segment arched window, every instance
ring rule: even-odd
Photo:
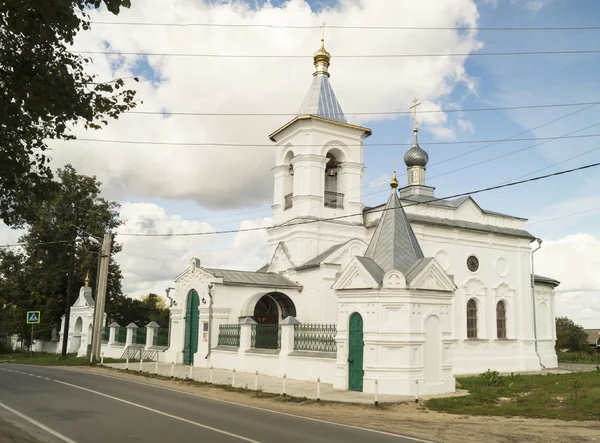
[[[293,166],[291,162],[294,156],[294,152],[290,151],[285,155],[284,163],[287,167],[286,175],[284,177],[283,189],[284,199],[284,210],[291,208],[293,204],[292,197],[293,199],[293,190],[294,170]]]
[[[477,303],[475,299],[470,299],[467,304],[467,338],[477,338]]]
[[[507,332],[506,309],[506,301],[499,301],[496,307],[497,329],[497,338],[502,339],[507,338]]]
[[[343,194],[339,193],[338,184],[338,174],[341,161],[331,152],[326,154],[327,162],[325,168],[325,183],[324,206],[334,208],[343,208]]]

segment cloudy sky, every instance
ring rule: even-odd
[[[489,28],[600,26],[600,4],[594,0],[410,0],[278,0],[268,1],[132,0],[133,6],[116,17],[104,11],[93,13],[94,29],[79,36],[74,51],[96,52],[92,69],[102,80],[137,75],[139,107],[101,131],[76,130],[80,141],[52,143],[54,165],[72,163],[79,172],[99,177],[106,197],[120,201],[125,224],[119,233],[193,233],[266,226],[270,223],[272,149],[267,135],[291,118],[300,105],[313,77],[311,54],[318,48],[321,29],[307,28],[326,22],[326,47],[332,54],[331,83],[349,120],[374,129],[365,149],[365,204],[378,205],[387,197],[387,183],[394,161],[400,162],[412,135],[409,117],[377,113],[408,110],[413,97],[420,98],[422,111],[457,110],[531,105],[600,102],[597,85],[600,54],[478,55],[493,52],[598,50],[599,30],[501,31]],[[423,112],[420,143],[429,153],[428,181],[441,197],[600,161],[600,104],[497,111]],[[586,327],[600,327],[600,197],[600,174],[595,169],[475,196],[484,208],[528,217],[528,230],[545,239],[542,249],[536,253],[536,272],[560,279],[556,314],[567,315]],[[194,255],[205,265],[254,270],[267,261],[264,231],[247,233],[161,238],[118,236],[124,247],[118,258],[124,271],[124,290],[131,295],[154,291],[161,294]],[[363,57],[390,54],[463,54],[443,57]],[[19,234],[0,228],[0,242],[13,241]],[[280,114],[272,116],[196,115],[200,113]],[[467,143],[479,140],[502,140],[510,138],[531,139],[498,143]],[[265,55],[278,57],[204,57],[199,55]],[[567,135],[584,137],[545,141],[539,138]],[[488,28],[476,31],[432,29],[457,27]],[[387,26],[419,28],[411,30],[363,28]],[[206,23],[237,26],[198,26]]]

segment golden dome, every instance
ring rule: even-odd
[[[316,69],[315,73],[313,75],[317,75],[321,74],[325,75],[329,77],[328,68],[330,64],[331,56],[329,52],[324,48],[324,40],[322,37],[321,42],[321,48],[315,53],[313,58],[314,60],[314,65]]]
[[[390,187],[395,190],[398,187],[399,183],[396,176],[396,171],[394,170],[392,179],[391,179],[390,183]]]

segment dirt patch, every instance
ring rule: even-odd
[[[111,375],[117,377],[200,395],[211,398],[287,413],[351,425],[405,434],[440,442],[478,443],[483,442],[567,442],[571,443],[588,442],[600,442],[600,422],[584,421],[566,421],[543,419],[513,418],[457,415],[434,412],[414,403],[387,405],[377,408],[373,406],[312,401],[298,402],[289,401],[279,396],[267,398],[256,396],[252,393],[231,392],[210,386],[192,386],[184,381],[167,380],[126,373],[108,368],[78,368],[77,370]]]

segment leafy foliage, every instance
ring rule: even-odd
[[[557,339],[555,345],[557,352],[559,352],[566,349],[573,352],[582,351],[591,352],[590,346],[587,342],[587,334],[581,326],[574,323],[573,321],[566,317],[556,317],[556,331]]]
[[[117,321],[121,326],[125,326],[132,322],[141,327],[146,326],[149,322],[154,321],[161,327],[165,328],[169,327],[169,322],[170,312],[164,300],[156,294],[151,293],[140,299],[135,299],[124,297],[118,301],[115,307],[114,317],[111,318],[111,321]]]
[[[82,231],[83,238],[77,243],[75,257],[75,281],[71,303],[77,300],[77,289],[84,284],[85,277],[89,273],[91,287],[95,289],[99,245],[92,243],[83,231],[97,238],[102,238],[103,233],[120,225],[117,203],[108,201],[100,197],[100,184],[95,178],[77,174],[71,165],[57,171],[59,182],[52,182],[47,201],[36,200],[29,205],[24,225],[28,232],[19,239],[26,245],[18,248],[0,250],[0,310],[4,311],[10,332],[16,333],[28,343],[30,332],[25,322],[26,310],[40,310],[42,323],[36,327],[36,338],[49,339],[53,328],[58,325],[66,307],[67,277],[69,257],[68,253],[75,207],[79,210],[78,226]],[[121,288],[121,270],[112,257],[122,249],[113,239],[106,304],[108,317],[114,316],[120,300],[124,298]]]
[[[47,197],[49,190],[47,186],[53,175],[49,163],[47,139],[73,140],[72,126],[77,123],[88,129],[99,129],[108,124],[108,118],[116,119],[119,115],[135,106],[133,90],[125,89],[125,79],[119,79],[101,83],[85,70],[92,60],[70,52],[67,45],[72,44],[77,33],[90,28],[89,9],[104,6],[115,15],[123,7],[130,7],[130,0],[51,0],[37,1],[3,0],[0,5],[0,219],[10,226],[21,226],[23,222],[21,211],[33,200]]]

